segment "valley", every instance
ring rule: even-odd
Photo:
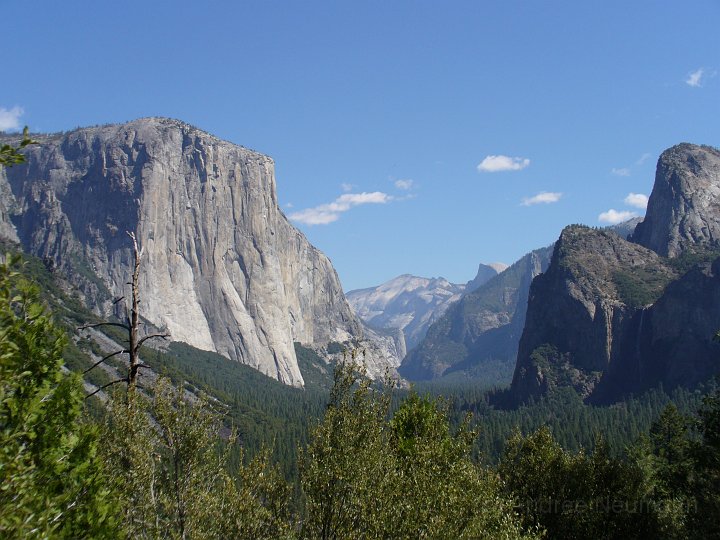
[[[531,540],[720,539],[720,409],[720,145],[716,117],[720,104],[716,1],[690,0],[680,3],[470,1],[308,2],[58,2],[2,3],[4,48],[0,105],[0,538],[11,540]]]
[[[720,150],[684,144],[662,154],[646,218],[602,229],[570,224],[553,245],[534,250],[511,265],[480,265],[476,278],[464,284],[404,275],[375,288],[343,293],[330,261],[285,220],[277,205],[270,160],[213,138],[191,126],[167,119],[149,119],[49,136],[39,135],[19,166],[3,169],[0,177],[5,283],[31,298],[38,294],[65,340],[60,350],[66,370],[83,376],[85,420],[110,425],[126,422],[114,384],[127,382],[126,403],[148,403],[153,428],[136,421],[125,429],[146,429],[129,438],[115,428],[107,434],[120,449],[143,437],[161,453],[174,452],[173,422],[214,422],[206,442],[224,446],[221,470],[253,485],[267,472],[271,490],[295,495],[280,499],[267,525],[275,536],[301,518],[311,538],[321,525],[308,500],[322,505],[324,491],[313,484],[340,467],[338,451],[386,472],[401,492],[377,485],[390,499],[368,523],[374,527],[415,526],[405,521],[385,521],[394,496],[407,497],[402,478],[419,436],[449,466],[501,473],[511,491],[481,483],[472,489],[490,489],[502,497],[517,497],[533,480],[516,476],[535,445],[573,463],[584,477],[597,458],[650,482],[635,458],[665,451],[661,439],[644,442],[671,420],[717,413],[711,407],[717,393],[720,282],[717,277],[719,213],[705,195],[720,187]],[[145,342],[137,387],[124,376],[129,364],[120,354],[128,337],[120,327],[131,259],[121,228],[138,231],[141,271],[136,293],[140,335],[169,334],[170,343]],[[600,485],[612,496],[652,505],[640,522],[616,524],[624,530],[662,528],[664,492],[641,496],[649,487]],[[559,532],[564,521],[551,522],[528,507],[512,523],[498,524],[513,514],[474,514],[487,527],[520,532],[531,525]],[[702,506],[713,488],[693,484],[682,492]],[[688,508],[672,530],[699,529],[694,512]],[[428,476],[426,489],[413,496],[427,497],[447,481]],[[445,509],[437,526],[455,526],[454,510]],[[125,489],[144,497],[148,490],[127,477]],[[25,308],[10,301],[7,325]],[[112,450],[103,450],[106,467],[116,467]],[[454,458],[442,453],[442,444],[458,448]],[[13,284],[19,279],[33,284],[35,292]],[[323,437],[341,437],[325,450]],[[422,459],[412,474],[426,474]],[[216,206],[223,190],[229,206]],[[692,437],[685,427],[672,437]],[[134,467],[154,467],[139,457]],[[254,502],[269,511],[267,498]],[[459,482],[464,473],[455,472],[449,478]],[[578,491],[576,502],[589,496]]]

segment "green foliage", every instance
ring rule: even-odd
[[[44,301],[49,307],[54,317],[54,322],[58,325],[74,332],[76,326],[97,321],[97,317],[84,306],[78,297],[65,292],[66,287],[61,284],[58,274],[50,272],[42,260],[19,250],[19,246],[0,240],[0,248],[12,254],[21,264],[16,265],[15,270],[21,273],[24,278],[38,287]]]
[[[304,536],[311,538],[350,538],[370,532],[364,528],[378,526],[383,517],[379,514],[386,506],[383,500],[372,500],[374,496],[381,494],[389,472],[385,447],[384,420],[389,408],[389,396],[371,389],[370,380],[364,379],[353,389],[359,377],[353,364],[349,364],[335,370],[335,381],[323,421],[313,432],[310,444],[301,453],[299,457],[302,490],[306,498],[306,516],[303,526]]]
[[[613,280],[620,300],[628,306],[638,308],[652,304],[660,297],[667,286],[675,276],[663,269],[650,265],[645,266],[636,266],[616,271],[613,275]]]
[[[720,251],[716,249],[706,248],[698,246],[694,249],[687,250],[679,256],[674,258],[661,258],[663,265],[654,265],[634,266],[616,271],[613,275],[613,280],[620,300],[630,307],[640,308],[654,303],[662,294],[669,283],[699,264],[710,262],[720,256]]]
[[[300,457],[301,483],[307,506],[301,535],[308,538],[518,538],[525,537],[515,517],[510,500],[501,496],[494,474],[470,460],[472,434],[465,426],[455,434],[450,433],[446,410],[438,401],[412,395],[401,404],[392,420],[388,420],[391,399],[388,387],[382,392],[373,388],[359,367],[350,363],[338,367],[330,400],[324,419],[313,432],[312,440]]]
[[[289,387],[249,367],[227,359],[215,353],[199,350],[182,343],[172,343],[166,351],[144,349],[142,353],[143,360],[157,372],[167,375],[176,385],[187,384],[189,388],[199,389],[228,406],[227,420],[234,425],[245,452],[245,460],[257,455],[264,449],[271,449],[271,462],[279,464],[284,476],[291,481],[297,481],[297,446],[306,444],[309,438],[309,424],[323,415],[324,406],[327,401],[328,391],[318,386],[313,386],[313,381],[320,381],[327,376],[311,366],[310,353],[317,358],[309,349],[300,349],[299,360],[303,375],[309,374],[307,387],[303,389]],[[238,467],[242,460],[236,448],[230,458],[232,464]]]
[[[708,520],[707,516],[720,516],[720,391],[716,391],[704,399],[703,403],[698,412],[696,426],[698,439],[691,443],[695,466],[695,481],[691,493],[695,498],[697,504],[693,522],[697,530],[706,538],[720,538],[720,523],[715,519]]]
[[[220,538],[229,536],[243,538],[284,538],[291,533],[288,506],[289,488],[281,478],[277,470],[268,464],[267,454],[259,456],[234,479],[228,472],[229,448],[235,444],[235,433],[225,434],[226,444],[224,450],[219,447],[223,429],[220,415],[213,410],[214,404],[205,397],[193,398],[172,386],[167,380],[159,379],[154,389],[154,395],[151,404],[133,388],[123,396],[118,392],[113,398],[103,436],[103,449],[108,468],[112,472],[123,513],[124,533],[131,538]]]
[[[35,144],[38,142],[31,139],[29,135],[28,127],[26,126],[23,131],[22,138],[18,146],[14,146],[7,144],[0,145],[0,166],[11,166],[22,163],[26,160],[20,151],[31,144]]]
[[[665,496],[687,491],[688,484],[691,480],[693,466],[691,453],[690,428],[690,420],[685,416],[681,415],[676,406],[671,403],[664,410],[657,421],[653,423],[649,432],[649,437],[655,456],[655,468],[660,481],[657,489]]]
[[[329,390],[332,386],[333,382],[333,366],[329,364],[323,359],[313,350],[303,346],[299,343],[295,341],[294,345],[297,361],[305,383],[305,389],[317,394],[322,394],[325,398]],[[343,351],[342,345],[332,341],[328,346],[328,351],[332,354],[331,350],[339,352]],[[334,343],[341,346],[339,350],[335,347],[330,347]]]
[[[499,467],[499,472],[509,495],[516,497],[526,525],[534,525],[546,530],[550,538],[640,538],[657,537],[660,530],[658,511],[647,497],[646,479],[641,468],[628,461],[610,458],[606,445],[600,442],[591,454],[580,452],[573,454],[562,449],[547,428],[543,428],[524,438],[518,432],[511,438]]]
[[[78,377],[62,374],[62,354],[66,343],[63,334],[53,323],[38,300],[36,290],[10,269],[20,261],[11,258],[0,266],[0,401],[0,535],[9,538],[43,538],[49,536],[73,538],[94,538],[113,537],[115,511],[97,454],[97,430],[81,421],[83,393]]]
[[[647,434],[653,422],[657,420],[665,407],[672,401],[682,413],[689,413],[698,407],[704,394],[713,388],[711,384],[691,390],[678,388],[668,395],[662,388],[654,389],[643,394],[609,406],[601,406],[584,403],[572,388],[562,388],[549,395],[529,402],[515,409],[499,410],[490,405],[494,399],[493,393],[479,399],[471,392],[453,397],[451,415],[454,425],[461,423],[466,410],[474,413],[474,421],[481,429],[476,445],[478,453],[486,456],[493,462],[497,461],[504,451],[505,442],[517,428],[525,436],[545,425],[550,428],[556,441],[566,450],[594,449],[596,434],[601,433],[614,457],[621,456],[627,447],[635,442],[643,433]]]
[[[707,248],[699,244],[688,249],[678,256],[667,260],[668,264],[671,266],[681,275],[688,271],[699,264],[710,262],[720,257],[720,250],[712,247]]]

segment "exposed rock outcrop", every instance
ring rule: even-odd
[[[480,263],[475,278],[468,282],[465,287],[464,293],[467,294],[477,289],[494,277],[508,268],[508,265],[501,263],[494,263],[486,264]]]
[[[111,298],[125,295],[125,284],[130,274],[131,250],[125,231],[135,231],[144,249],[140,287],[143,315],[156,326],[168,329],[172,338],[249,365],[289,385],[303,384],[292,342],[316,345],[361,338],[366,332],[349,307],[330,261],[287,221],[277,204],[273,162],[269,157],[222,140],[186,124],[171,119],[149,118],[124,124],[80,129],[62,135],[32,135],[40,144],[27,148],[27,164],[0,172],[0,191],[5,189],[4,206],[14,211],[13,221],[23,247],[66,274],[82,290],[90,307],[107,315],[111,309]],[[383,373],[385,366],[399,363],[387,339],[369,349],[379,356],[367,359],[372,371]]]
[[[650,249],[663,256],[674,257],[679,255],[689,247],[707,246],[720,247],[720,150],[710,147],[683,143],[664,151],[658,160],[655,183],[649,199],[645,220],[636,227],[631,240]]]
[[[554,249],[552,260],[546,272],[534,279],[530,290],[525,327],[520,341],[512,387],[513,393],[521,400],[544,394],[558,386],[572,386],[585,398],[592,394],[602,375],[612,363],[624,361],[623,350],[617,346],[625,331],[632,331],[634,314],[661,296],[667,284],[677,277],[676,271],[654,252],[625,240],[611,232],[580,226],[571,226],[564,229]]]

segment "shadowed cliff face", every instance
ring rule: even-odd
[[[661,384],[668,389],[678,386],[690,386],[704,381],[720,371],[720,344],[712,338],[720,328],[720,258],[712,262],[699,263],[679,278],[668,285],[660,298],[650,307],[636,311],[626,327],[619,333],[615,347],[617,362],[612,362],[600,382],[593,397],[597,402],[610,402],[620,396],[645,390]]]
[[[169,329],[172,338],[252,366],[288,384],[303,385],[292,341],[319,345],[359,337],[364,332],[346,302],[336,274],[329,260],[292,227],[277,206],[273,162],[269,157],[221,140],[181,122],[167,119],[143,119],[126,124],[83,129],[62,135],[38,136],[39,145],[28,148],[26,165],[4,171],[14,199],[4,206],[14,206],[16,230],[24,248],[54,264],[81,288],[91,306],[99,312],[109,312],[111,296],[123,296],[130,271],[131,251],[126,231],[136,231],[144,249],[140,287],[143,316],[155,325]],[[398,361],[389,354],[369,362],[380,370]]]
[[[519,402],[544,394],[559,386],[572,386],[584,397],[596,402],[609,402],[663,383],[667,388],[698,383],[720,371],[720,345],[712,340],[720,325],[720,260],[711,263],[720,253],[717,249],[720,236],[720,152],[713,148],[682,144],[665,151],[658,162],[656,179],[645,220],[637,226],[630,242],[608,232],[580,226],[566,227],[556,245],[548,271],[533,281],[511,389],[512,401]]]
[[[581,226],[572,226],[564,229],[556,245],[548,270],[533,281],[530,291],[525,327],[520,342],[512,390],[521,400],[540,395],[558,386],[573,386],[584,398],[592,394],[603,373],[618,357],[617,341],[625,330],[636,311],[659,297],[667,284],[676,277],[676,272],[652,251],[624,240],[614,233]]]

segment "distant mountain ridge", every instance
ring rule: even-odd
[[[552,254],[553,245],[528,253],[511,266],[501,265],[497,269],[502,270],[498,275],[477,285],[468,282],[463,298],[449,308],[428,330],[425,338],[405,356],[400,370],[403,375],[412,380],[423,380],[463,373],[493,385],[510,384],[514,370],[518,347],[524,324],[530,285],[533,278],[546,270]],[[634,218],[606,229],[624,238],[631,233],[641,218]]]
[[[502,272],[496,275],[465,295],[448,309],[428,330],[425,339],[405,356],[400,369],[402,375],[411,380],[423,380],[436,378],[457,371],[473,372],[483,378],[482,371],[490,366],[508,383],[512,372],[519,336],[523,326],[525,302],[532,278],[545,269],[549,261],[551,248],[542,248],[528,254]]]
[[[396,339],[403,340],[406,351],[414,348],[424,337],[429,326],[439,318],[451,304],[459,300],[463,294],[480,286],[506,267],[501,263],[480,264],[475,278],[466,284],[453,284],[442,278],[427,278],[404,274],[378,286],[346,292],[346,296],[355,313],[364,321],[372,327],[385,332],[400,332]]]

